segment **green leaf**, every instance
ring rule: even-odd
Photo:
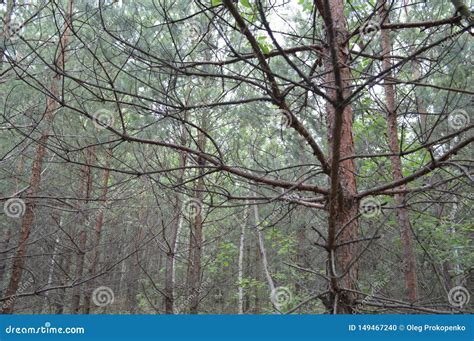
[[[240,2],[244,7],[251,8],[252,6],[249,1],[250,0],[241,0]]]
[[[221,4],[222,4],[222,0],[211,0],[211,5],[213,6],[217,6]]]

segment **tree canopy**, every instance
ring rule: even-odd
[[[473,168],[473,44],[472,13],[464,1],[220,0],[173,1],[9,0],[0,4],[2,23],[0,30],[0,295],[3,313],[214,313],[251,314],[390,313],[473,313],[474,268],[472,204]]]

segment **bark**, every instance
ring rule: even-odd
[[[56,237],[53,247],[48,274],[47,287],[49,287],[52,285],[53,281],[54,270],[56,266],[57,260],[57,256],[58,248],[60,240],[59,237]],[[49,291],[45,293],[45,295],[42,308],[42,312],[47,313],[48,309],[50,292]],[[59,221],[60,226],[62,224],[60,220]]]
[[[238,314],[244,314],[244,289],[242,284],[244,272],[244,261],[245,239],[245,232],[246,226],[248,222],[248,215],[249,205],[247,201],[244,211],[244,218],[241,227],[239,247],[238,270]]]
[[[201,261],[202,253],[203,231],[203,214],[202,205],[201,208],[194,220],[191,228],[192,252],[193,256],[191,266],[191,289],[190,312],[192,314],[197,314],[200,300],[201,274]],[[204,174],[205,160],[199,156],[198,160],[199,170],[199,178],[195,190],[195,197],[199,203],[203,202],[205,187],[203,177]],[[198,136],[198,147],[203,153],[205,150],[205,137],[203,133],[199,131]],[[205,131],[206,128],[206,120],[204,116],[202,119],[202,126]]]
[[[304,268],[308,267],[306,263],[306,256],[305,245],[306,239],[305,228],[306,227],[302,226],[298,228],[297,235],[297,241],[296,260],[296,264]],[[301,284],[302,279],[297,279],[297,281],[295,284],[295,294],[300,297],[303,293],[303,287]]]
[[[32,166],[29,187],[26,193],[28,198],[25,203],[25,212],[22,220],[19,243],[14,259],[10,281],[6,292],[6,296],[12,296],[12,303],[0,311],[5,314],[10,314],[13,312],[15,300],[14,296],[18,289],[22,277],[28,241],[34,218],[34,210],[37,203],[36,197],[40,189],[41,177],[43,162],[46,152],[46,147],[52,127],[54,113],[58,107],[57,103],[52,97],[48,97],[44,114],[45,127],[42,134],[37,143],[37,147]],[[64,69],[65,56],[66,48],[70,39],[71,21],[73,4],[73,0],[69,0],[65,31],[60,41],[59,54],[56,61],[56,64],[59,69]],[[59,97],[60,91],[59,87],[61,78],[60,74],[56,74],[53,78],[51,84],[51,92],[55,97]]]
[[[403,270],[406,295],[409,301],[414,303],[417,299],[417,286],[416,263],[413,247],[412,229],[407,208],[405,207],[406,203],[405,193],[395,194],[395,201],[397,208],[397,220],[400,230],[402,244],[403,260]],[[393,176],[393,180],[397,181],[403,178],[401,159],[399,155],[400,151],[398,135],[397,114],[395,94],[395,87],[388,79],[393,78],[392,72],[388,72],[384,84],[384,88],[386,100],[387,119],[389,143],[391,152],[395,155],[390,157]],[[388,56],[391,54],[392,44],[389,30],[381,30],[383,56]],[[383,23],[390,23],[388,13],[385,7],[385,0],[379,0],[378,4],[380,11],[380,15],[383,19]],[[391,58],[383,58],[383,71],[389,70],[392,66]],[[403,185],[398,189],[405,190],[407,186]]]
[[[182,201],[178,192],[175,199],[175,216],[172,226],[171,224],[170,238],[167,244],[169,250],[168,251],[166,257],[165,286],[164,292],[165,296],[164,298],[165,312],[167,314],[173,314],[174,300],[175,264],[176,266],[177,239],[182,221],[182,217],[181,213],[182,207]],[[186,153],[180,153],[179,158],[179,165],[180,169],[177,181],[177,186],[182,185],[186,163]]]
[[[262,277],[261,264],[262,264],[258,237],[256,238],[255,251],[255,280],[257,284],[258,284],[263,281]],[[260,314],[262,309],[261,304],[259,287],[257,285],[254,292],[255,296],[255,309],[254,313],[256,314]]]
[[[417,106],[418,118],[420,126],[420,142],[424,144],[428,141],[429,135],[427,129],[428,118],[428,114],[425,107],[423,98],[417,94],[417,88],[414,89],[416,108]],[[421,65],[419,61],[415,58],[412,62],[412,69],[415,80],[418,81],[421,77]]]
[[[108,149],[106,153],[106,157],[105,168],[103,171],[102,184],[102,192],[100,197],[100,201],[102,205],[97,215],[95,223],[95,229],[94,250],[92,256],[92,260],[91,265],[89,269],[89,276],[93,276],[96,274],[101,254],[100,253],[100,243],[104,221],[104,213],[107,196],[109,187],[108,185],[110,174],[110,161],[112,157],[112,149]],[[89,314],[92,308],[91,301],[91,292],[87,292],[89,293],[85,296],[85,300],[84,307],[85,307],[84,314]],[[96,282],[93,280],[92,284]]]
[[[270,292],[273,292],[275,288],[274,282],[269,270],[269,268],[264,241],[263,233],[257,225],[259,224],[260,220],[259,209],[258,205],[254,205],[254,214],[256,230],[258,245],[259,256],[263,268],[263,272],[267,281],[268,287],[269,285]],[[254,197],[256,194],[254,191]]]
[[[75,277],[76,281],[80,281],[83,275],[85,259],[87,238],[87,226],[88,206],[92,188],[92,173],[90,165],[93,164],[95,157],[95,152],[94,148],[87,148],[86,164],[82,168],[81,187],[79,191],[80,197],[85,199],[84,204],[80,213],[79,224],[78,242],[76,246],[77,249],[76,254],[76,269]],[[82,296],[82,285],[74,286],[72,300],[72,312],[77,314],[80,313],[81,307],[80,303]]]
[[[330,149],[330,162],[331,166],[328,229],[328,262],[331,281],[330,309],[335,313],[353,313],[355,295],[349,291],[343,289],[355,290],[358,277],[358,265],[350,263],[358,255],[358,248],[356,243],[349,243],[341,247],[336,247],[337,244],[346,243],[359,238],[359,225],[357,220],[358,210],[358,205],[354,197],[357,192],[355,162],[351,159],[340,161],[340,159],[354,155],[354,143],[352,134],[353,114],[351,105],[343,106],[343,100],[350,94],[351,78],[351,70],[346,66],[350,63],[349,56],[349,49],[346,39],[349,35],[344,14],[344,2],[340,0],[325,1],[324,10],[324,16],[327,34],[330,47],[326,51],[326,55],[331,56],[331,59],[325,58],[324,63],[326,71],[326,86],[329,87],[327,92],[333,103],[327,102],[328,138]],[[338,276],[342,276],[342,280],[338,280]]]
[[[443,276],[444,282],[440,281],[445,288],[446,294],[448,293],[449,289],[453,287],[453,283],[451,275],[453,271],[453,267],[451,263],[447,260],[442,262],[441,268]],[[440,195],[434,200],[435,204],[433,205],[434,215],[438,222],[435,228],[440,228],[440,225],[444,223],[442,217],[443,215],[443,210],[444,204],[442,204],[443,200],[442,195]],[[437,175],[433,175],[434,181],[441,180],[441,176]],[[441,192],[443,193],[443,189]]]
[[[64,267],[61,267],[63,271],[64,276],[61,285],[66,285],[66,283],[70,281],[70,277],[69,274],[71,269],[72,261],[72,253],[68,252],[66,256],[62,262],[61,262]],[[64,288],[60,289],[57,302],[55,306],[55,314],[64,314],[66,295],[66,289]]]
[[[250,242],[247,242],[246,251],[245,250],[246,257],[244,257],[245,261],[245,267],[246,271],[244,272],[244,276],[248,278],[252,278],[252,259],[251,254],[252,246]],[[251,308],[251,297],[250,290],[249,288],[248,294],[244,295],[244,306],[243,310],[246,312],[250,312]]]
[[[459,260],[459,252],[457,247],[453,247],[452,250],[454,262],[451,269],[455,273],[450,277],[453,278],[454,276],[454,284],[457,286],[462,284],[462,279],[461,281],[460,275],[463,273],[460,265],[457,261]],[[453,225],[448,229],[447,233],[454,235],[456,235],[456,229],[454,225],[456,222],[455,217],[456,219],[456,214],[458,210],[458,198],[454,195],[453,202],[453,206],[450,212],[448,219]]]
[[[7,253],[6,253],[2,255],[2,259],[0,261],[0,284],[3,288],[3,282],[6,270],[6,266],[8,255]],[[4,236],[0,245],[1,250],[6,250],[9,248],[11,236],[11,229],[8,229],[3,232]]]

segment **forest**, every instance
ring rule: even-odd
[[[474,260],[473,187],[474,15],[467,0],[142,0],[4,0],[0,2],[0,313],[6,314],[474,314]]]

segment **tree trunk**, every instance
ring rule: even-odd
[[[57,256],[58,248],[60,240],[58,235],[55,240],[53,247],[48,274],[47,287],[50,287],[52,285],[53,281],[54,270],[56,266],[57,260]],[[44,298],[43,305],[41,311],[44,313],[48,313],[49,304],[50,298],[49,300],[50,293],[51,292],[47,291]],[[61,225],[62,224],[60,220],[59,221],[59,225]]]
[[[258,249],[261,262],[264,272],[270,291],[270,295],[274,293],[275,287],[273,279],[270,273],[268,262],[266,255],[266,251],[265,247],[263,234],[258,225],[260,221],[259,209],[258,205],[254,205],[254,215],[258,245]],[[256,198],[256,194],[254,191],[254,195]]]
[[[2,258],[0,261],[0,284],[3,288],[3,282],[6,270],[6,266],[8,257],[8,253],[4,253],[6,254],[2,254]],[[1,250],[7,250],[9,246],[11,237],[11,231],[12,230],[8,229],[3,232],[4,238],[3,236],[2,241],[0,244]]]
[[[47,97],[46,106],[44,117],[45,127],[42,134],[37,143],[36,153],[34,157],[31,172],[31,176],[28,190],[26,191],[27,196],[25,212],[22,221],[19,243],[13,263],[12,273],[6,293],[6,296],[12,296],[12,303],[6,307],[2,309],[1,313],[10,314],[13,312],[15,300],[14,296],[18,289],[22,276],[28,240],[33,222],[34,218],[34,211],[37,201],[36,197],[40,189],[42,165],[46,151],[46,146],[52,126],[54,113],[58,106],[56,101],[51,97]],[[56,60],[57,69],[63,69],[65,60],[65,51],[68,44],[70,36],[73,0],[69,0],[68,5],[68,12],[66,20],[66,29],[60,41],[59,55]],[[51,84],[51,92],[55,97],[59,97],[60,92],[58,87],[60,83],[61,78],[60,74],[56,74],[53,78]]]
[[[178,192],[175,199],[175,215],[173,223],[171,227],[169,243],[167,245],[169,249],[166,256],[165,286],[164,292],[165,294],[164,301],[165,299],[165,314],[173,314],[174,298],[175,265],[176,265],[177,239],[181,224],[182,224],[182,217],[181,213],[182,207],[182,201]],[[177,181],[177,186],[181,186],[184,176],[186,161],[186,157],[185,153],[180,153],[179,158],[179,165],[180,169]]]
[[[100,197],[100,201],[102,205],[97,215],[95,223],[95,233],[94,248],[91,265],[89,271],[89,276],[95,276],[99,262],[99,260],[101,255],[99,250],[102,231],[104,220],[104,213],[107,197],[109,187],[108,183],[110,174],[110,161],[112,157],[112,149],[107,149],[106,153],[106,157],[105,168],[103,171],[102,186],[102,192]],[[85,295],[84,312],[85,314],[89,314],[92,308],[91,303],[91,292],[88,292],[86,296]],[[91,284],[95,283],[94,279]]]
[[[249,203],[247,201],[245,206],[243,223],[241,225],[241,229],[239,247],[238,270],[238,314],[244,314],[244,289],[242,284],[243,280],[244,270],[244,261],[245,239],[245,231],[248,220]]]
[[[304,268],[307,268],[306,261],[305,241],[306,242],[305,226],[300,226],[297,231],[297,241],[296,260],[296,264]],[[304,287],[301,285],[302,279],[300,278],[296,280],[295,287],[295,293],[298,297],[302,297],[304,291]],[[298,212],[299,210],[295,211]]]
[[[403,269],[406,292],[407,299],[411,302],[417,301],[417,285],[416,264],[413,246],[412,234],[408,211],[405,206],[406,202],[405,193],[395,194],[395,201],[397,208],[397,221],[400,229],[403,252]],[[390,150],[394,154],[390,157],[394,181],[402,179],[403,177],[398,135],[397,114],[395,99],[395,87],[388,79],[393,78],[391,71],[386,74],[386,78],[384,82],[384,88],[386,100],[387,120]],[[388,57],[391,53],[392,47],[389,30],[381,30],[382,42],[382,53],[385,57],[382,62],[384,71],[390,70],[392,66],[391,60]],[[383,23],[390,23],[388,14],[385,8],[385,0],[379,0],[378,5],[380,9],[380,15],[383,19]],[[406,189],[405,185],[398,187],[402,191]]]
[[[259,284],[262,280],[261,261],[261,259],[258,236],[256,239],[255,248],[255,275],[254,273],[256,283]],[[255,306],[254,313],[256,314],[260,314],[262,309],[261,305],[260,292],[259,286],[257,285],[255,288],[254,292],[255,296]]]
[[[192,246],[193,253],[191,275],[192,280],[191,285],[192,291],[191,289],[190,312],[192,314],[197,314],[200,300],[201,282],[201,261],[202,253],[203,231],[203,215],[202,204],[204,196],[204,191],[205,189],[203,177],[204,174],[205,160],[200,157],[198,158],[199,172],[199,179],[198,179],[195,191],[195,197],[201,205],[201,209],[196,214],[192,227]],[[198,147],[200,151],[205,152],[205,137],[201,130],[198,134]],[[202,122],[202,129],[206,130],[206,119],[203,115]]]
[[[327,308],[336,313],[353,313],[355,295],[350,291],[345,291],[344,289],[355,290],[358,277],[358,265],[351,263],[358,254],[357,244],[349,242],[358,239],[359,234],[358,213],[358,205],[354,197],[357,192],[355,163],[353,159],[339,160],[354,155],[354,143],[352,134],[353,114],[351,105],[342,106],[343,98],[349,96],[352,76],[349,67],[349,47],[346,39],[349,35],[346,20],[344,16],[344,2],[340,0],[328,0],[329,8],[324,7],[324,15],[328,40],[334,47],[334,52],[330,48],[326,49],[326,55],[332,56],[332,59],[325,58],[324,62],[326,73],[326,79],[327,93],[334,103],[327,102],[326,106],[328,123],[328,138],[330,149],[330,157],[331,171],[330,184],[331,192],[329,200],[328,233],[328,262],[331,285],[330,306]],[[342,243],[349,243],[341,247],[335,246]],[[336,71],[334,63],[339,66]],[[343,276],[341,281],[336,277]]]
[[[60,284],[62,285],[66,285],[70,280],[70,276],[69,274],[71,269],[72,257],[72,253],[68,251],[68,252],[61,264],[65,266],[63,267],[64,277],[64,281]],[[58,302],[55,306],[55,314],[62,314],[64,313],[66,297],[66,289],[64,288],[60,289],[57,302]]]
[[[79,191],[80,197],[84,199],[80,214],[79,223],[79,230],[76,257],[76,274],[75,281],[81,281],[83,276],[87,238],[87,228],[86,223],[88,219],[88,205],[91,194],[92,186],[92,174],[90,165],[93,164],[95,157],[95,152],[94,148],[87,148],[86,164],[82,168],[81,186]],[[82,295],[81,291],[83,286],[82,285],[78,285],[73,288],[72,305],[72,312],[77,314],[80,313],[81,307],[80,303]]]

